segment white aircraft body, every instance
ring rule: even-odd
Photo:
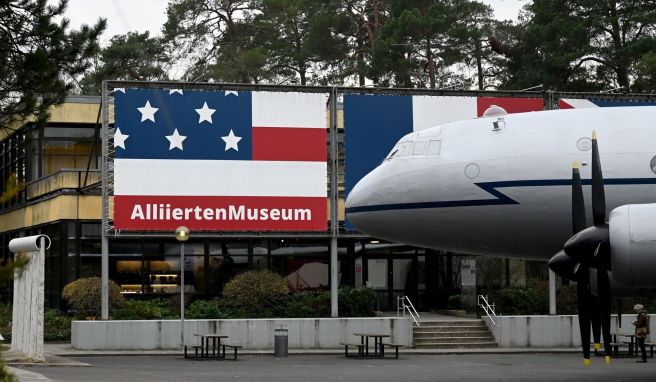
[[[572,236],[572,162],[582,162],[581,175],[587,210],[590,211],[591,158],[592,132],[596,131],[603,170],[606,203],[608,211],[620,206],[650,203],[656,203],[656,107],[611,107],[605,108],[560,110],[491,116],[441,125],[406,135],[400,140],[381,164],[362,179],[347,196],[346,209],[349,221],[360,231],[377,238],[424,247],[471,254],[547,260],[563,248],[564,243]],[[656,205],[640,207],[640,224],[630,221],[613,225],[614,210],[609,216],[611,220],[610,236],[617,232],[631,236],[639,231],[646,243],[641,243],[643,252],[656,248]],[[646,267],[656,272],[656,250],[652,257],[641,253],[642,262],[634,262],[633,266]],[[588,226],[593,224],[588,212]],[[631,253],[626,261],[631,263]]]

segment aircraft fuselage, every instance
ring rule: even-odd
[[[596,130],[599,142],[608,211],[623,204],[656,203],[656,107],[624,107],[620,108],[580,109],[537,112],[488,117],[447,124],[412,133],[402,138],[385,160],[354,187],[347,199],[348,220],[360,231],[385,240],[463,253],[510,257],[548,259],[562,248],[564,242],[572,235],[571,216],[571,167],[574,160],[582,162],[581,172],[590,226],[590,164],[591,132]]]

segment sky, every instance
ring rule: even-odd
[[[77,28],[83,24],[93,24],[101,17],[107,19],[107,28],[101,39],[102,43],[106,44],[113,35],[124,34],[130,31],[136,31],[141,32],[150,31],[152,35],[159,35],[163,24],[166,20],[166,7],[169,0],[69,0],[66,16],[70,21],[72,27]],[[481,0],[485,3],[491,5],[495,12],[495,18],[503,20],[515,20],[519,10],[528,0]],[[48,0],[53,4],[58,0]]]

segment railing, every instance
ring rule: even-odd
[[[495,320],[497,316],[494,310],[494,303],[490,304],[489,304],[487,296],[482,295],[478,295],[478,306],[485,312],[487,316],[490,320],[495,326],[499,326]]]
[[[87,174],[87,170],[75,169],[63,169],[54,173],[34,181],[27,184],[27,199],[30,200],[59,191],[66,190],[79,190],[83,188],[99,184],[101,173],[99,170],[90,170]],[[86,185],[84,183],[86,179]]]
[[[407,296],[397,296],[397,316],[400,316],[402,311],[403,317],[406,317],[406,312],[411,316],[414,322],[419,328],[420,324],[418,318],[419,320],[419,315],[415,308]]]

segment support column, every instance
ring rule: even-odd
[[[102,95],[101,99],[102,107],[102,134],[101,147],[102,151],[101,166],[102,171],[101,176],[101,203],[102,207],[101,226],[101,320],[109,320],[109,298],[108,285],[109,281],[108,272],[109,265],[108,258],[108,240],[107,236],[108,214],[108,206],[107,183],[108,170],[107,168],[109,119],[108,114],[107,84],[104,80],[102,83]]]
[[[338,317],[338,290],[339,286],[338,273],[339,269],[338,264],[338,239],[337,241],[339,223],[338,220],[338,173],[339,169],[338,162],[338,143],[337,120],[337,89],[333,87],[330,91],[328,106],[330,114],[329,126],[330,160],[330,232],[331,236],[330,241],[330,280],[331,302],[331,317]]]
[[[549,314],[551,315],[555,315],[556,313],[556,274],[551,270],[549,270]]]

